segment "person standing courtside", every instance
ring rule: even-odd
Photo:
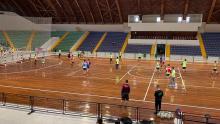
[[[119,67],[119,61],[120,61],[118,57],[117,56],[115,63],[116,61],[115,66],[117,71]]]
[[[182,63],[182,69],[185,73],[186,72],[187,64],[187,60],[185,58],[184,61]]]
[[[157,88],[154,94],[155,98],[155,114],[159,113],[157,112],[161,110],[161,105],[163,94],[163,92],[160,88],[158,84],[157,87]]]
[[[126,101],[129,101],[130,85],[129,87],[128,80],[126,80],[126,82],[122,85],[121,94],[122,104],[124,102],[126,106]]]
[[[110,64],[112,64],[113,56],[111,52],[110,57]]]

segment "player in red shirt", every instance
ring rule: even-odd
[[[172,68],[171,67],[169,63],[168,66],[166,68],[166,77],[169,77],[171,73]]]
[[[126,101],[129,101],[130,85],[129,87],[128,80],[126,80],[126,81],[122,86],[121,93],[122,103],[123,101],[126,105]]]

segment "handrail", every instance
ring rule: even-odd
[[[104,113],[103,112],[105,108],[101,108],[104,107],[106,105],[110,106],[114,106],[112,109],[115,107],[118,109],[122,107],[123,106],[127,108],[131,108],[135,112],[131,114],[133,114],[136,116],[132,118],[133,120],[140,121],[142,116],[141,110],[147,112],[152,112],[155,110],[150,108],[146,108],[135,106],[127,106],[116,104],[103,103],[93,102],[84,101],[70,100],[66,99],[52,98],[40,96],[33,96],[22,94],[18,94],[10,93],[0,92],[0,102],[2,102],[2,105],[7,107],[7,104],[15,102],[15,104],[19,105],[29,105],[28,109],[29,107],[30,112],[29,114],[36,111],[40,111],[54,113],[59,114],[70,115],[72,114],[68,111],[75,112],[70,109],[71,110],[67,110],[68,106],[71,106],[71,103],[72,101],[74,106],[76,103],[80,103],[77,105],[82,105],[82,103],[83,103],[96,106],[96,109],[94,113],[85,113],[84,111],[85,116],[89,114],[91,114],[99,118],[102,118]],[[217,117],[213,116],[207,119],[207,117],[204,116],[191,113],[184,113],[184,121],[191,122],[208,123],[203,121],[205,120],[203,119],[211,120],[214,122],[207,122],[210,124],[217,122],[220,122],[220,117]],[[51,100],[56,103],[53,103],[50,101],[50,106],[51,104],[54,106],[51,108],[51,106],[48,109],[48,105],[49,104],[42,104],[47,101]],[[10,95],[16,100],[11,102],[12,98],[8,103],[7,98],[10,98]],[[22,101],[23,103],[20,103],[21,101],[18,101],[19,98],[22,98]],[[25,103],[23,99],[25,99],[30,102],[26,103]],[[51,110],[49,109],[53,109],[55,111],[50,111]],[[46,101],[42,102],[42,100],[46,100]],[[41,103],[40,105],[37,104]],[[82,112],[81,114],[78,115],[82,115]],[[190,116],[189,117],[189,118],[186,117]],[[68,103],[69,105],[66,104]]]
[[[107,35],[107,32],[105,32],[102,36],[99,41],[96,45],[97,46],[93,49],[92,53],[95,53],[101,45],[102,43],[105,39]]]
[[[29,38],[27,43],[26,50],[27,50],[31,51],[32,49],[32,43],[34,38],[36,34],[35,30],[34,32],[33,30]]]
[[[131,37],[131,32],[129,32],[126,37],[126,39],[125,39],[122,47],[120,51],[121,53],[125,53],[124,52],[128,44],[128,41]]]

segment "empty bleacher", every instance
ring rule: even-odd
[[[51,33],[51,37],[60,37],[64,35],[65,33],[65,31],[54,31],[52,32]]]
[[[120,32],[109,32],[106,37],[102,44],[101,45],[98,50],[98,52],[119,52],[122,47],[123,44],[126,38],[127,34],[128,33]]]
[[[197,32],[167,32],[163,31],[159,32],[151,31],[134,31],[132,32],[131,33],[131,38],[134,39],[165,39],[180,40],[196,40],[196,38]]]
[[[44,43],[50,39],[50,32],[42,31],[40,32],[36,32],[36,34],[33,40],[32,45],[32,50],[35,50],[35,48],[40,48]]]
[[[16,48],[26,48],[27,44],[27,42],[31,34],[31,32],[27,31],[9,31],[7,32],[9,36],[15,47]]]
[[[183,46],[171,45],[170,51],[171,53],[171,55],[186,55],[193,56],[197,56],[201,55],[201,51],[199,46]]]
[[[105,32],[90,32],[90,34],[88,36],[84,41],[79,47],[78,50],[83,51],[92,51],[96,46],[99,41],[104,33]]]
[[[1,31],[0,34],[0,44],[3,46],[8,46],[4,37]]]
[[[127,53],[150,53],[151,45],[140,45],[128,44],[125,51]]]
[[[70,32],[70,33],[58,46],[54,49],[61,50],[67,52],[71,49],[71,48],[83,34],[83,32]]]
[[[220,52],[219,47],[220,49],[220,33],[203,33],[202,36],[204,43],[204,47],[205,45],[206,52],[208,56],[218,56],[218,57],[220,56]]]

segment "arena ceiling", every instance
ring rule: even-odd
[[[182,14],[185,16],[188,14],[203,14],[203,21],[210,23],[220,23],[220,0],[0,0],[0,11],[10,11],[15,12],[21,16],[36,17],[53,17],[53,23],[80,23],[95,24],[93,23],[100,24],[98,23],[105,24],[119,24],[128,21],[128,15],[137,14],[143,15],[148,14],[159,14],[163,18],[164,14]]]

